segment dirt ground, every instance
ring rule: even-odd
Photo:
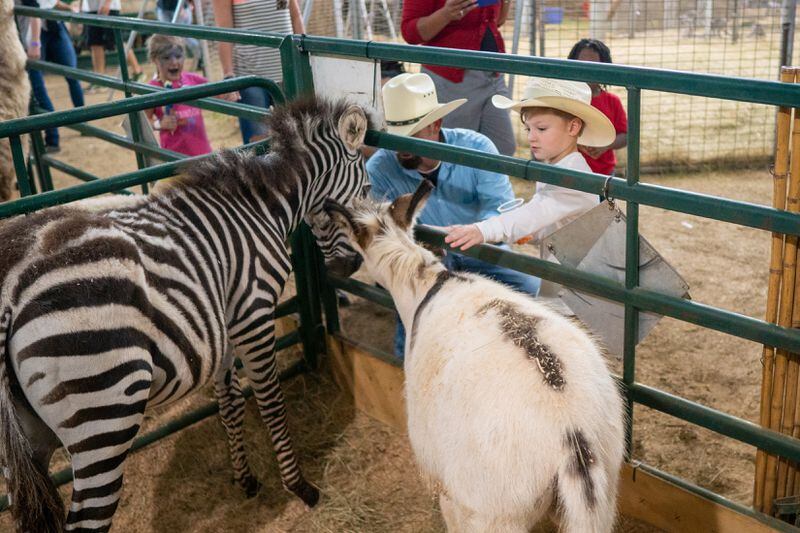
[[[335,532],[444,531],[435,503],[419,481],[405,436],[357,412],[326,374],[297,377],[285,385],[293,434],[307,477],[321,487],[324,499],[312,512],[281,489],[269,438],[252,405],[248,405],[246,440],[254,470],[265,486],[258,498],[247,500],[232,484],[223,430],[215,416],[134,454],[127,462],[124,495],[115,519],[115,530],[129,532],[284,531]],[[642,233],[690,283],[692,299],[759,318],[764,316],[769,239],[768,233],[645,207],[641,211]],[[670,319],[663,319],[638,348],[637,380],[752,421],[757,420],[761,346]],[[740,503],[750,504],[755,449],[637,406],[634,417],[635,458],[706,487]],[[644,178],[645,182],[765,204],[770,203],[771,179],[766,170]],[[136,169],[132,153],[64,129],[60,159],[103,177]],[[388,311],[358,299],[343,314],[346,334],[389,352],[394,319]],[[213,147],[238,145],[238,125],[228,118],[206,112],[206,121]],[[211,394],[207,391],[148,417],[147,427],[210,400]],[[63,109],[67,100],[64,80],[50,77],[47,82],[57,107]],[[623,519],[617,531],[644,532],[654,529]],[[531,184],[518,181],[514,186],[519,196],[529,197]],[[98,125],[119,133],[119,119],[106,119]],[[77,182],[54,171],[57,186],[63,187]],[[89,104],[106,101],[106,92],[86,96]],[[0,531],[10,529],[9,513],[0,514]],[[297,357],[296,351],[289,351],[283,357]],[[67,498],[69,485],[61,493]]]

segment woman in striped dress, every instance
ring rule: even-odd
[[[213,0],[214,14],[217,26],[288,34],[292,33],[301,34],[305,32],[298,0]],[[251,45],[236,44],[220,42],[219,47],[220,60],[225,78],[248,75],[255,75],[265,77],[279,83],[283,80],[279,50]],[[264,122],[240,118],[240,126],[244,143],[252,142],[265,138],[267,133]],[[271,106],[271,97],[265,89],[258,87],[251,87],[240,91],[241,103],[267,108]]]

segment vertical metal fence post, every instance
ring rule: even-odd
[[[31,144],[31,148],[32,152],[29,157],[33,162],[39,182],[40,188],[43,191],[53,190],[52,178],[49,167],[42,158],[45,153],[45,145],[41,130],[30,132]],[[29,115],[31,116],[38,113],[35,98],[32,97],[29,103]]]
[[[630,303],[625,303],[624,338],[623,381],[625,386],[627,423],[626,434],[626,448],[628,460],[632,456],[633,448],[633,399],[630,391],[635,379],[635,354],[638,331],[639,310]],[[626,180],[629,185],[635,185],[639,179],[639,161],[641,96],[639,88],[628,88],[628,139]],[[625,283],[626,289],[632,289],[639,285],[639,235],[638,224],[639,204],[628,200],[627,205],[626,246],[626,268]]]
[[[325,350],[324,338],[325,334],[320,303],[320,267],[314,238],[310,230],[305,224],[301,223],[292,237],[292,260],[296,283],[298,306],[300,317],[300,333],[303,344],[304,358],[309,369],[317,368],[319,354]],[[302,50],[302,37],[289,35],[285,38],[280,46],[281,61],[284,75],[284,89],[288,98],[295,98],[307,94],[313,94],[313,81],[308,54]]]
[[[127,66],[127,55],[125,46],[122,37],[121,30],[113,29],[121,78],[125,85],[124,93],[126,98],[134,96],[127,85],[130,81]],[[131,130],[133,141],[139,143],[142,141],[141,136],[141,126],[138,112],[133,112],[129,114],[129,119],[131,123]],[[143,154],[137,151],[135,153],[138,169],[146,168],[146,162]],[[148,190],[147,184],[142,184],[142,192],[146,194]]]
[[[307,273],[306,288],[309,302],[304,303],[300,291],[298,295],[300,310],[307,304],[310,323],[308,335],[313,335],[318,347],[313,353],[306,351],[306,359],[312,369],[316,363],[316,354],[325,350],[324,336],[325,330],[322,323],[322,308],[320,304],[320,297],[324,307],[328,332],[332,333],[339,330],[338,311],[335,290],[326,280],[326,270],[322,256],[310,231],[303,231],[305,253],[304,260],[309,262],[310,266],[301,270],[294,270],[299,292],[300,288],[299,271]],[[285,39],[280,48],[283,65],[293,65],[294,69],[284,70],[284,89],[289,97],[296,97],[302,94],[313,94],[313,81],[308,54],[303,51],[302,41],[303,37],[291,36]],[[304,337],[304,348],[306,343]]]
[[[31,141],[32,156],[39,181],[40,188],[43,192],[53,190],[52,178],[49,166],[42,158],[45,153],[45,145],[41,130],[30,133]]]
[[[9,138],[11,148],[13,161],[17,177],[17,182],[21,197],[32,195],[34,192],[32,188],[32,182],[26,168],[25,159],[20,137],[16,135]]]

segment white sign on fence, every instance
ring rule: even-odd
[[[372,108],[376,113],[376,117],[382,122],[384,117],[381,94],[380,73],[380,63],[372,60],[357,60],[327,56],[311,55],[310,61],[316,95],[331,99],[346,97],[355,104]]]

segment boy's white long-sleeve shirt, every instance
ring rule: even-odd
[[[592,194],[544,183],[537,182],[536,192],[532,199],[518,208],[490,218],[476,224],[483,236],[485,242],[514,242],[531,235],[535,241],[539,241],[544,237],[567,224],[600,203],[597,194]],[[576,151],[566,156],[553,166],[588,172],[592,172],[582,154]]]

